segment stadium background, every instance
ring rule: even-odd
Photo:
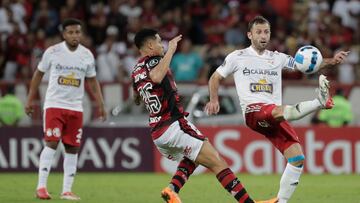
[[[218,1],[192,0],[182,1],[138,0],[120,1],[74,0],[53,1],[41,0],[1,0],[0,12],[0,95],[5,96],[11,87],[15,87],[15,95],[24,105],[32,74],[46,47],[61,41],[58,24],[65,18],[74,17],[83,20],[85,33],[83,44],[91,49],[97,61],[98,78],[101,83],[109,118],[105,123],[98,123],[92,95],[86,94],[84,102],[85,125],[84,132],[85,140],[79,156],[79,177],[75,183],[75,191],[86,187],[88,177],[100,182],[106,172],[123,172],[119,175],[113,173],[108,182],[125,195],[129,191],[120,186],[136,189],[131,183],[137,176],[127,172],[150,172],[145,174],[139,173],[139,177],[161,183],[148,190],[156,192],[169,181],[166,176],[151,172],[172,172],[176,165],[160,157],[153,146],[148,131],[145,112],[141,108],[135,107],[131,101],[129,74],[138,56],[132,42],[135,32],[144,26],[158,29],[165,42],[179,34],[184,34],[183,42],[178,49],[178,54],[195,58],[200,65],[187,64],[190,68],[175,68],[180,93],[184,95],[184,105],[188,106],[193,95],[205,88],[208,77],[222,61],[225,55],[235,49],[240,49],[249,45],[246,35],[247,23],[252,17],[260,14],[268,18],[272,25],[272,37],[269,48],[293,55],[299,46],[311,44],[320,49],[324,57],[330,57],[338,50],[351,50],[350,55],[344,64],[322,71],[331,79],[333,93],[340,87],[352,106],[353,118],[348,126],[333,128],[322,123],[313,124],[314,114],[294,124],[304,147],[306,158],[306,174],[303,181],[305,186],[318,185],[315,196],[308,195],[310,188],[297,190],[294,202],[359,202],[360,196],[359,176],[360,172],[360,102],[360,39],[359,0],[343,1],[269,0],[247,1],[240,0]],[[275,194],[280,177],[266,174],[282,173],[285,162],[263,137],[248,130],[241,119],[236,122],[206,121],[200,122],[202,115],[197,110],[201,109],[201,101],[194,110],[194,120],[230,164],[235,172],[253,174],[243,176],[255,193],[260,187],[265,198]],[[31,190],[25,192],[26,196],[15,198],[5,193],[0,195],[7,202],[28,202],[35,186],[38,157],[42,147],[41,111],[46,85],[46,76],[39,92],[36,111],[32,118],[22,116],[17,126],[0,126],[0,191],[7,191],[6,184],[16,188],[18,179],[28,180],[34,183],[18,183]],[[283,103],[293,103],[313,98],[317,80],[317,74],[307,76],[297,72],[284,72]],[[196,189],[203,180],[207,190],[213,194],[221,189],[209,185],[217,185],[208,175],[201,175],[188,185],[184,192],[186,202],[222,202],[231,200],[221,193],[215,198],[192,200],[191,189]],[[228,78],[224,89],[229,90],[233,102],[237,102],[232,78]],[[54,164],[54,171],[62,171],[61,149]],[[114,197],[109,197],[107,202],[115,202],[120,199],[114,191]],[[130,196],[125,202],[141,202]],[[84,172],[97,172],[98,178]],[[267,188],[263,188],[262,181],[268,181]],[[57,184],[50,177],[50,185]],[[85,202],[91,202],[90,198],[85,196]],[[11,172],[33,172],[23,174]],[[81,193],[92,191],[88,188]],[[56,178],[62,175],[54,174]],[[124,185],[123,180],[129,181]]]

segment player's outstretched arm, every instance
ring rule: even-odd
[[[210,100],[206,105],[204,111],[209,115],[216,114],[219,112],[220,108],[218,98],[218,91],[220,84],[221,80],[223,80],[223,78],[216,70],[212,75],[208,83],[209,87],[209,90]]]
[[[178,36],[169,41],[168,49],[166,53],[159,63],[159,64],[154,67],[150,72],[150,76],[151,80],[155,83],[161,83],[161,82],[165,76],[170,66],[170,64],[172,57],[175,52],[176,51],[178,42],[182,39],[182,35],[178,35]]]
[[[98,106],[99,112],[99,116],[100,120],[105,121],[107,116],[106,113],[104,105],[104,102],[101,91],[100,86],[96,78],[97,77],[89,77],[91,78],[86,78],[86,79],[88,82],[90,88],[93,93],[94,93],[97,106]]]
[[[34,110],[33,108],[33,104],[32,104],[37,92],[42,79],[44,74],[45,73],[38,70],[36,70],[33,75],[30,85],[29,93],[28,96],[27,101],[25,107],[25,111],[28,116],[31,116]]]
[[[349,53],[349,51],[341,51],[337,53],[332,57],[334,58],[324,58],[321,64],[320,65],[319,69],[326,68],[330,66],[333,66],[338,64],[343,63],[344,59],[345,60]]]

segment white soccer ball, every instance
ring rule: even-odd
[[[296,68],[300,71],[305,74],[311,74],[317,72],[321,63],[322,63],[323,58],[321,52],[315,47],[310,45],[306,45],[298,49],[298,50],[295,55],[295,60]]]

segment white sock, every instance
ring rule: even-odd
[[[65,153],[64,158],[63,166],[64,170],[63,187],[63,193],[66,192],[71,192],[71,189],[74,181],[75,173],[76,175],[77,165],[78,155],[76,154]]]
[[[285,120],[291,121],[300,119],[309,114],[321,108],[321,104],[318,99],[313,99],[315,100],[301,102],[295,105],[286,105],[284,109],[284,113],[283,113]]]
[[[300,177],[302,173],[303,167],[297,167],[287,163],[286,167],[280,181],[280,188],[277,197],[279,198],[279,202],[277,203],[286,203],[290,198],[294,192],[299,182]]]
[[[40,155],[39,166],[39,172],[37,189],[45,187],[47,187],[47,180],[50,172],[51,166],[56,150],[53,149],[49,147],[45,146]]]

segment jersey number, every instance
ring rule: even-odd
[[[147,109],[151,114],[155,114],[160,112],[161,106],[160,100],[159,99],[157,95],[151,95],[149,90],[153,89],[152,88],[152,84],[150,83],[146,83],[144,86],[139,88],[138,90],[144,102]]]

